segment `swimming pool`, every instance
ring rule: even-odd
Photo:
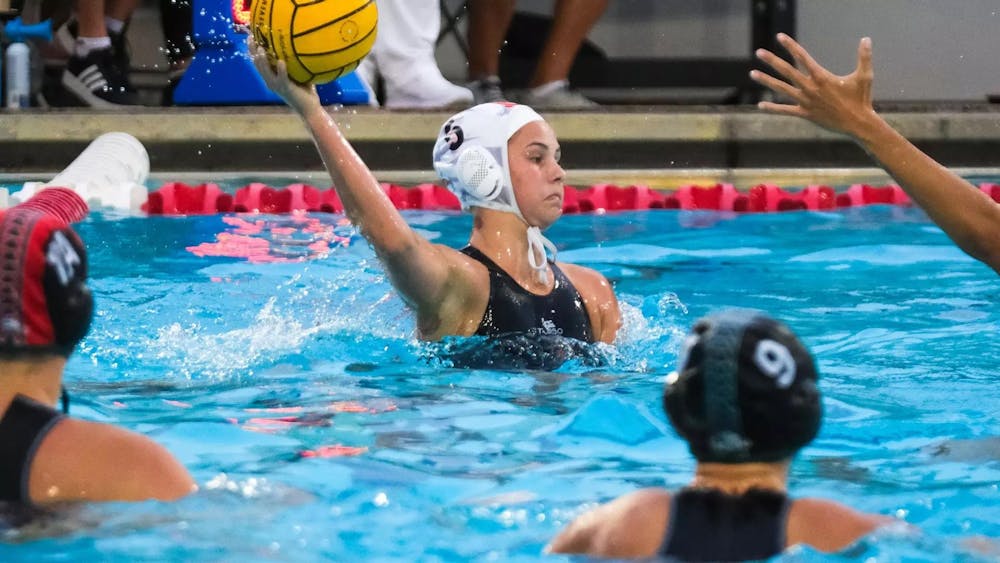
[[[135,218],[95,213],[77,229],[88,245],[98,312],[93,328],[66,369],[73,414],[134,428],[164,444],[190,468],[202,491],[178,503],[87,505],[61,520],[5,534],[0,560],[31,560],[393,561],[538,560],[544,543],[570,519],[597,503],[642,486],[683,486],[694,464],[659,409],[662,379],[672,369],[679,341],[694,318],[722,306],[763,308],[792,325],[818,356],[827,415],[820,436],[792,466],[793,493],[829,497],[864,510],[898,516],[922,529],[921,534],[876,536],[846,557],[858,561],[933,561],[974,559],[960,539],[978,535],[1000,537],[1000,390],[993,379],[1000,352],[1000,301],[994,272],[963,254],[917,210],[877,206],[835,212],[752,215],[665,211],[566,216],[547,233],[561,248],[560,258],[594,267],[613,280],[627,315],[620,345],[602,350],[608,365],[596,369],[572,363],[549,372],[454,369],[438,358],[440,347],[415,341],[413,320],[389,285],[369,247],[335,216]],[[451,213],[407,213],[408,220],[435,241],[459,247],[466,242],[471,219]],[[799,549],[785,557],[794,560],[843,560]],[[237,253],[267,239],[266,251]]]

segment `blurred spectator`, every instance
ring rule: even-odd
[[[129,57],[125,43],[125,32],[128,21],[137,6],[139,0],[78,0],[73,16],[56,31],[56,38],[70,56],[62,75],[61,83],[74,97],[84,104],[92,107],[107,108],[138,104],[137,94],[128,79]]]
[[[451,83],[442,76],[435,59],[435,47],[440,28],[441,14],[439,0],[377,0],[379,15],[378,35],[373,50],[358,69],[358,74],[370,88],[375,85],[376,74],[381,76],[384,86],[384,105],[389,108],[407,108],[422,109],[469,106],[473,100],[473,94],[467,89]]]
[[[538,61],[529,89],[518,101],[537,108],[586,108],[598,105],[569,88],[568,76],[577,54],[589,31],[605,11],[609,0],[556,0],[552,27]],[[515,0],[470,0],[468,36],[469,50],[469,87],[473,92],[477,103],[505,100],[499,76],[499,56],[515,10]]]

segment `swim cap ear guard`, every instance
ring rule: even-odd
[[[771,462],[790,458],[817,435],[821,422],[822,411],[814,362],[809,352],[786,326],[758,312],[735,310],[710,316],[698,321],[689,335],[676,372],[669,377],[663,396],[664,408],[677,432],[688,442],[691,452],[699,461],[720,463]]]
[[[67,357],[89,330],[93,309],[93,297],[87,285],[87,261],[86,250],[76,233],[61,220],[34,209],[20,209],[15,207],[0,215],[0,357],[18,357],[28,354],[55,354]]]
[[[480,146],[469,146],[459,154],[454,163],[436,162],[435,168],[441,178],[447,181],[453,191],[462,193],[459,197],[468,196],[462,201],[463,207],[476,202],[490,202],[496,200],[503,191],[503,172],[496,160],[486,149]]]

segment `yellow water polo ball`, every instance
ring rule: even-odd
[[[253,0],[250,7],[250,26],[255,40],[268,54],[272,61],[283,60],[286,64],[289,77],[296,82],[318,84],[329,82],[353,71],[370,51],[375,41],[378,16],[375,0]]]

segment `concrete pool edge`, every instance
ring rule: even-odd
[[[842,168],[863,168],[872,164],[865,153],[844,137],[823,130],[804,121],[764,114],[751,107],[701,107],[614,107],[600,112],[544,113],[559,135],[568,169],[643,169]],[[153,170],[238,170],[255,171],[322,170],[322,164],[300,122],[284,107],[227,107],[223,108],[141,108],[122,112],[83,110],[5,112],[0,115],[0,172],[31,173],[61,169],[96,136],[107,131],[125,131],[138,137],[149,150]],[[947,166],[997,167],[1000,163],[1000,105],[980,105],[886,112],[888,121]],[[427,168],[433,136],[448,112],[404,112],[351,107],[338,112],[345,133],[373,169],[396,172]]]

